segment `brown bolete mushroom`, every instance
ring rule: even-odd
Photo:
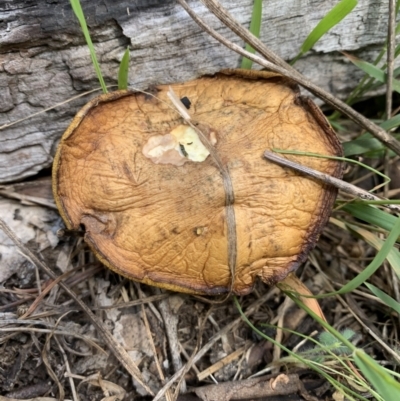
[[[85,228],[85,240],[100,260],[111,269],[133,280],[165,288],[188,293],[215,294],[232,291],[236,294],[245,294],[251,291],[257,277],[270,284],[280,281],[304,261],[309,250],[313,248],[329,216],[336,194],[335,189],[263,159],[263,152],[275,148],[341,156],[341,147],[335,134],[319,109],[309,100],[300,96],[297,86],[291,81],[274,73],[239,70],[228,70],[213,76],[206,76],[186,83],[171,85],[177,96],[190,100],[190,122],[183,119],[167,96],[168,86],[159,86],[151,93],[119,91],[97,97],[81,109],[62,138],[56,154],[53,170],[53,189],[56,203],[68,229]],[[291,155],[284,156],[338,178],[341,174],[341,164],[335,160]]]

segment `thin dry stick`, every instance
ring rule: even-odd
[[[58,398],[62,401],[64,400],[65,396],[65,392],[63,387],[56,374],[52,368],[51,365],[50,361],[48,357],[48,353],[50,353],[50,348],[51,338],[52,338],[54,334],[54,330],[48,334],[42,352],[42,359],[45,366],[48,374],[57,385],[58,387],[59,393]],[[55,328],[60,322],[60,318],[56,323]]]
[[[0,195],[8,198],[15,199],[19,200],[22,204],[27,205],[35,205],[35,204],[48,207],[52,209],[57,209],[56,205],[55,205],[54,201],[43,198],[32,196],[17,193],[7,189],[2,189],[2,186],[0,186]]]
[[[392,103],[393,81],[394,68],[395,54],[395,42],[396,8],[396,0],[389,0],[389,17],[388,24],[387,47],[387,76],[386,99],[386,120],[390,119],[392,115]],[[390,168],[389,169],[390,155],[388,149],[386,149],[384,157],[384,172],[388,177]],[[388,182],[384,187],[384,196],[388,198],[389,184]]]
[[[162,300],[169,297],[169,294],[163,294],[150,296],[136,300],[132,301],[124,302],[106,306],[100,306],[94,309],[97,310],[104,310],[117,309],[121,309],[130,307],[134,306],[143,305],[149,303],[153,303],[153,302]]]
[[[204,328],[205,323],[207,319],[207,317],[205,317],[202,321],[199,315],[198,318],[198,324],[197,341],[194,349],[191,356],[189,358],[186,363],[181,370],[181,375],[176,378],[177,384],[174,395],[174,399],[178,399],[179,393],[179,389],[182,381],[183,381],[186,374],[191,369],[194,364],[194,358],[197,353],[197,352],[201,345]]]
[[[75,268],[68,271],[64,273],[55,280],[49,284],[47,286],[44,290],[40,292],[39,296],[34,300],[26,312],[21,316],[20,317],[21,320],[24,319],[29,316],[33,313],[44,298],[53,288],[55,286],[61,281],[65,279],[78,270],[80,267],[79,268]],[[39,282],[40,284],[40,280],[36,280]]]
[[[161,325],[164,323],[161,315],[157,308],[155,306],[153,302],[149,302],[148,305],[149,308],[153,314],[157,319],[160,323]],[[140,283],[132,281],[130,282],[136,287],[138,294],[141,299],[145,299],[147,295],[143,292],[141,288]],[[159,289],[155,290],[158,291],[159,291]]]
[[[93,357],[93,352],[92,352],[89,350],[85,352],[83,352],[75,350],[72,348],[67,344],[67,340],[63,336],[59,338],[59,342],[60,340],[62,344],[64,350],[68,351],[69,354],[75,355],[79,357]],[[74,311],[75,313],[78,311]],[[108,355],[107,352],[106,355]],[[115,369],[117,368],[116,366]]]
[[[71,377],[76,378],[82,380],[77,387],[77,391],[80,391],[81,387],[85,384],[96,386],[100,388],[104,396],[103,400],[113,401],[116,400],[120,400],[124,399],[126,393],[125,389],[118,385],[114,383],[103,379],[100,372],[91,375],[87,377],[84,377],[76,375],[71,375]]]
[[[60,282],[59,284],[70,297],[74,299],[81,309],[85,312],[92,323],[94,325],[116,357],[124,367],[146,390],[150,395],[154,395],[151,389],[145,384],[140,371],[121,344],[118,343],[104,325],[93,313],[85,303],[64,283]],[[49,276],[55,280],[57,276],[45,263],[41,262],[35,254],[19,240],[15,233],[11,230],[5,222],[0,217],[0,227],[5,233],[17,246],[25,257]]]
[[[245,345],[239,348],[231,353],[225,357],[221,359],[201,372],[197,374],[197,379],[200,381],[204,380],[204,379],[218,371],[237,359],[248,349],[250,344],[246,343]]]
[[[179,345],[181,352],[186,359],[187,361],[191,358],[183,346],[182,343],[179,343]],[[191,367],[191,369],[193,369],[197,376],[200,372],[201,371],[197,368],[196,364],[193,364]],[[217,384],[219,383],[215,381],[216,385]]]
[[[289,69],[285,64],[284,68],[281,63],[278,65],[258,56],[248,52],[241,47],[228,40],[211,28],[189,7],[185,0],[177,0],[188,13],[194,21],[208,33],[226,47],[268,69],[290,78],[339,111],[347,116],[368,131],[388,147],[396,153],[400,155],[400,143],[396,139],[381,128],[340,100],[331,94],[323,90],[296,71],[291,68]],[[277,59],[277,57],[263,45],[259,46],[261,42],[246,30],[242,29],[238,29],[240,36],[256,50],[265,57],[269,59]],[[235,20],[225,11],[223,20],[216,14],[230,29],[234,30]],[[207,7],[214,13],[213,7],[217,7],[222,13],[223,9],[218,2],[211,0],[202,0]]]
[[[384,200],[384,199],[373,194],[349,183],[326,174],[302,165],[287,159],[280,156],[275,153],[268,151],[264,151],[264,157],[268,160],[284,166],[289,167],[304,174],[308,175],[322,182],[333,186],[345,192],[363,200]],[[397,212],[400,212],[400,207],[395,205],[384,205],[387,207]]]
[[[269,61],[288,70],[294,74],[300,75],[300,73],[284,60],[267,48],[260,39],[255,36],[247,29],[242,26],[217,0],[200,0],[217,18],[237,35],[247,43],[249,44]]]
[[[68,359],[66,354],[64,350],[56,336],[54,336],[54,339],[62,355],[67,373],[71,375],[71,371]],[[73,400],[75,401],[79,401],[79,398],[77,394],[73,378],[69,376],[68,378],[70,385]]]
[[[70,102],[74,100],[87,95],[88,94],[101,90],[101,88],[98,88],[91,90],[78,95],[71,98],[65,101],[59,103],[50,107],[40,111],[32,114],[28,116],[12,122],[0,126],[0,130],[4,129],[26,120],[33,117],[54,109],[62,105]]]
[[[178,316],[172,312],[168,298],[159,302],[158,306],[164,321],[164,326],[167,337],[173,366],[175,371],[179,370],[183,366],[182,361],[180,353],[179,345],[178,332],[177,325],[178,327]],[[187,389],[185,380],[183,380],[180,387],[181,394],[186,393]]]
[[[294,353],[298,353],[299,349],[308,341],[308,337],[310,337],[311,338],[315,337],[318,333],[318,330],[315,330],[307,337],[302,339],[298,344],[293,347],[292,352]]]
[[[18,332],[43,333],[52,333],[52,332],[56,335],[61,335],[65,336],[74,337],[84,341],[94,348],[107,355],[107,354],[100,346],[95,343],[96,339],[89,338],[89,337],[72,332],[63,330],[45,329],[41,329],[30,327],[0,327],[0,332],[11,332],[11,336]],[[4,343],[8,338],[2,337],[0,344]]]
[[[152,334],[147,317],[147,316],[144,305],[142,303],[141,308],[142,314],[147,333],[153,354],[157,369],[160,379],[161,383],[164,383],[165,379],[165,377],[161,366],[158,358]],[[167,401],[172,401],[171,395],[169,389],[166,393],[166,397]]]
[[[394,269],[391,268],[390,271],[390,279],[388,280],[391,284],[392,289],[394,294],[394,298],[400,303],[400,286],[399,279]],[[398,315],[398,320],[400,324],[400,315]]]
[[[282,305],[278,309],[278,319],[275,340],[276,343],[274,344],[272,362],[280,360],[282,348],[277,344],[282,344],[284,333],[282,329],[284,325],[284,318],[289,307],[293,305],[293,302],[290,297],[286,297]],[[273,373],[278,373],[279,369],[273,369]]]
[[[389,0],[389,10],[388,33],[387,58],[387,79],[386,102],[386,118],[389,119],[391,118],[392,110],[392,103],[393,81],[394,64],[395,56],[395,43],[396,35],[395,37],[396,21],[396,0]]]

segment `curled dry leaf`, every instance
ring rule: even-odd
[[[115,271],[134,280],[182,292],[212,294],[232,291],[238,295],[250,292],[257,277],[270,284],[281,281],[302,262],[315,243],[329,216],[337,190],[262,159],[263,152],[274,148],[313,152],[328,155],[341,155],[341,148],[335,134],[318,108],[309,100],[300,96],[297,88],[292,81],[274,73],[238,70],[229,70],[171,87],[177,95],[190,101],[191,124],[181,118],[167,97],[168,86],[158,86],[153,95],[128,91],[115,92],[95,98],[81,110],[63,136],[56,155],[53,171],[53,191],[58,208],[69,230],[85,227],[85,240],[104,264]],[[338,161],[287,155],[291,159],[325,173],[340,177],[341,167]]]

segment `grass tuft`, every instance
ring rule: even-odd
[[[118,76],[118,89],[121,90],[126,90],[128,86],[128,77],[129,69],[130,53],[128,48],[127,48],[122,58],[119,69]]]
[[[294,65],[296,61],[312,48],[319,39],[324,35],[331,29],[341,21],[352,11],[357,4],[357,0],[342,0],[332,8],[324,18],[322,18],[315,28],[311,32],[307,37],[303,43],[297,56],[292,60],[291,64]]]
[[[108,93],[108,91],[102,75],[101,71],[96,55],[95,51],[86,22],[84,14],[79,0],[70,0],[71,5],[74,12],[81,26],[82,31],[86,40],[90,53],[92,61],[99,81],[102,89],[104,93]]]
[[[262,14],[262,0],[254,0],[252,15],[250,27],[249,29],[252,34],[258,38],[259,38],[261,26]],[[251,69],[252,67],[253,61],[249,59],[244,57],[242,60],[241,67],[243,69]],[[253,54],[256,52],[249,44],[246,44],[245,47],[246,50]]]

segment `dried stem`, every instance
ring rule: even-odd
[[[183,366],[182,361],[180,354],[179,342],[178,333],[178,318],[177,314],[173,313],[170,306],[169,300],[166,299],[159,302],[158,307],[161,313],[164,323],[165,334],[166,334],[169,346],[172,362],[173,366],[176,372]],[[185,380],[183,380],[180,387],[181,394],[186,393],[187,389]]]
[[[2,130],[9,127],[26,120],[38,115],[42,114],[46,112],[54,109],[60,106],[70,102],[76,99],[80,98],[97,91],[101,90],[101,88],[97,88],[80,94],[73,97],[65,101],[56,104],[52,106],[38,112],[31,114],[28,116],[6,124],[0,126],[0,130]]]
[[[386,119],[390,119],[392,115],[392,103],[393,81],[394,68],[395,54],[395,46],[396,12],[396,0],[389,0],[389,17],[388,24],[387,47],[387,76],[386,99]],[[387,149],[384,156],[384,171],[385,175],[389,175],[390,171],[389,162],[391,158]],[[384,188],[384,193],[387,198],[389,189],[388,183]]]
[[[382,200],[384,199],[360,188],[344,181],[297,163],[282,157],[274,153],[269,151],[265,151],[264,156],[267,160],[271,161],[283,166],[288,167],[295,170],[312,177],[322,182],[333,186],[339,189],[360,199],[365,200]],[[385,206],[397,212],[400,212],[400,207],[395,205],[387,205]]]
[[[165,378],[160,362],[158,358],[157,351],[154,342],[153,337],[147,317],[146,311],[144,306],[142,303],[141,307],[142,315],[150,345],[152,350],[154,359],[160,379],[160,380],[163,384],[165,380]],[[172,401],[172,399],[169,389],[166,393],[166,400],[168,401]]]
[[[394,64],[395,56],[395,45],[396,11],[396,0],[389,0],[389,9],[388,32],[388,36],[387,59],[387,79],[386,102],[386,118],[390,120],[392,113],[392,103],[393,81]]]

